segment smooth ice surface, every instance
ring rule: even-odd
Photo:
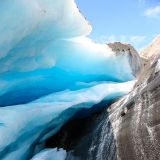
[[[42,151],[33,157],[31,160],[65,160],[67,154],[65,150],[61,149],[53,148],[55,149],[46,149]]]
[[[107,45],[95,43],[86,36],[91,32],[91,26],[80,13],[74,1],[75,0],[6,0],[0,2],[0,93],[0,159],[7,160],[27,160],[42,147],[45,140],[49,137],[58,132],[62,125],[79,113],[84,110],[91,109],[94,105],[100,103],[103,99],[106,103],[128,93],[132,87],[135,81],[129,81],[134,79],[129,59],[131,55],[127,54],[115,54]]]

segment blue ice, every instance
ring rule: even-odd
[[[93,108],[102,101],[109,102],[118,98],[128,93],[134,85],[134,76],[130,61],[130,54],[116,54],[105,44],[99,44],[92,41],[88,36],[92,30],[91,26],[78,10],[74,0],[6,0],[0,2],[0,93],[0,159],[7,160],[27,160],[32,157],[36,153],[40,151],[46,139],[58,132],[61,127],[68,121],[83,110],[87,110]]]

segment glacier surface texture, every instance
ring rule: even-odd
[[[32,158],[36,153],[41,152],[36,156],[41,156],[56,155],[62,154],[62,160],[66,153],[61,149],[58,153],[55,149],[40,152],[46,139],[58,132],[61,127],[68,121],[84,110],[90,110],[97,104],[103,101],[109,102],[122,96],[130,91],[134,83],[134,76],[130,62],[131,55],[127,54],[115,54],[108,45],[94,43],[88,36],[92,29],[90,25],[82,15],[73,0],[5,0],[0,2],[0,94],[0,160],[27,160]]]

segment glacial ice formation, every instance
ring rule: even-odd
[[[45,140],[57,132],[65,122],[72,118],[77,113],[84,109],[91,109],[94,105],[99,103],[104,100],[109,102],[129,92],[134,83],[134,76],[132,66],[130,62],[133,56],[126,51],[122,53],[116,54],[108,45],[102,44],[96,44],[86,36],[91,32],[91,27],[79,11],[74,0],[6,0],[0,2],[0,66],[0,149],[0,159],[9,160],[27,160],[42,147]],[[141,66],[135,63],[136,68]]]
[[[0,108],[0,159],[5,158],[8,160],[12,158],[14,160],[21,160],[23,155],[23,159],[27,159],[27,158],[33,151],[32,149],[43,143],[45,140],[56,133],[64,123],[74,116],[74,114],[83,109],[87,109],[91,108],[95,104],[97,104],[103,100],[109,101],[110,100],[121,96],[125,94],[130,90],[133,85],[134,81],[122,83],[107,83],[107,82],[99,84],[89,88],[81,89],[74,91],[67,90],[60,92],[54,93],[30,103],[21,105],[4,107]],[[11,151],[8,154],[8,150]],[[14,151],[11,150],[14,148]]]
[[[36,0],[32,1],[20,0],[15,0],[13,1],[8,0],[0,2],[0,17],[1,21],[0,30],[1,35],[0,38],[0,65],[1,63],[0,71],[1,75],[0,80],[0,106],[3,106],[29,102],[42,96],[57,91],[61,91],[68,88],[77,88],[76,82],[81,81],[81,82],[104,81],[127,81],[134,78],[130,66],[128,58],[131,55],[125,54],[126,55],[121,54],[117,56],[107,45],[97,44],[85,36],[90,33],[91,27],[81,14],[79,12],[73,0],[65,0],[61,1],[55,0]]]

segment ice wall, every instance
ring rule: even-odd
[[[130,64],[131,55],[126,53],[122,54],[118,54],[112,51],[110,47],[104,44],[96,44],[86,36],[91,32],[91,27],[79,11],[74,0],[6,0],[0,2],[0,93],[0,159],[9,160],[27,160],[34,152],[38,145],[43,143],[48,137],[56,133],[64,123],[74,116],[78,112],[84,109],[89,109],[103,100],[109,101],[117,98],[127,93],[132,87],[135,82],[126,82],[134,79],[132,68]]]
[[[73,91],[67,90],[61,92],[53,93],[45,97],[39,99],[33,102],[26,104],[14,106],[2,107],[0,109],[0,159],[11,160],[27,160],[34,152],[38,146],[41,146],[45,140],[56,133],[61,127],[66,122],[71,118],[78,112],[84,109],[89,109],[103,100],[108,101],[112,100],[125,94],[130,91],[135,81],[129,81],[131,82],[120,83],[106,82],[100,83],[91,87],[85,88]]]
[[[120,55],[118,56],[106,45],[97,44],[85,36],[91,32],[91,26],[80,13],[76,5],[73,0],[12,0],[0,1],[0,20],[1,18],[0,27],[0,65],[1,63],[0,72],[1,73],[0,80],[0,106],[3,106],[29,102],[44,95],[46,95],[56,91],[61,91],[67,88],[77,88],[76,81],[86,82],[99,81],[125,81],[133,79],[132,71],[128,59],[128,55]],[[26,91],[29,93],[26,96]]]

